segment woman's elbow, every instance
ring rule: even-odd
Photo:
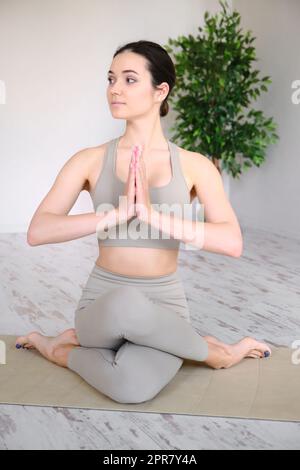
[[[28,229],[27,234],[27,243],[31,246],[35,246],[43,244],[41,240],[41,236],[39,236],[36,226],[34,231],[32,227]]]
[[[243,249],[243,240],[241,239],[239,239],[235,244],[234,248],[232,249],[231,256],[236,257],[234,258],[238,258],[242,255]]]
[[[27,234],[27,243],[31,246],[35,246],[39,244],[37,241],[37,239],[33,236],[32,232],[28,231]]]

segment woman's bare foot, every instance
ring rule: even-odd
[[[22,347],[26,349],[36,349],[46,358],[52,362],[62,366],[67,366],[67,356],[71,349],[80,345],[74,327],[65,331],[59,335],[54,337],[42,335],[41,333],[34,331],[25,336],[19,336],[16,341],[16,347]]]
[[[256,348],[253,349],[244,357],[260,358],[264,357],[264,352],[265,350],[270,352],[271,351],[270,348],[264,350],[263,352],[259,349],[257,349],[257,345],[256,344]],[[208,335],[209,336],[204,336],[204,340],[205,338],[208,342],[222,346],[228,346],[227,344],[222,342],[215,337]],[[266,343],[257,342],[254,338],[247,337],[255,341],[259,344],[261,345]]]
[[[209,347],[209,353],[208,358],[204,362],[210,366],[217,369],[224,368],[228,368],[236,364],[246,357],[264,357],[264,353],[267,352],[271,357],[271,349],[266,343],[260,342],[255,339],[250,337],[246,337],[236,343],[228,345],[219,341],[216,338],[209,336],[204,337],[208,343]]]

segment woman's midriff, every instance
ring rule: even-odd
[[[147,248],[123,247],[104,247],[99,245],[99,255],[96,261],[96,265],[113,272],[126,275],[135,276],[160,276],[172,273],[177,270],[178,249],[170,250]]]
[[[159,249],[151,248],[121,247],[100,246],[99,242],[99,255],[96,261],[96,265],[117,273],[132,276],[163,276],[177,271],[177,262],[179,250]],[[181,162],[185,179],[188,187],[190,188],[190,203],[196,196],[196,192],[193,183],[193,178],[189,175],[194,175],[194,170],[189,167],[190,163],[186,163],[185,158]],[[90,181],[89,186],[95,188],[96,181],[93,176]],[[100,173],[94,170],[89,173],[93,175]],[[104,153],[104,147],[101,145],[101,152]],[[127,174],[123,167],[122,175]],[[180,153],[187,153],[182,148]],[[98,156],[97,158],[97,169],[98,167]],[[121,179],[125,180],[125,176]]]

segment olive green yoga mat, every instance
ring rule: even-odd
[[[124,404],[116,402],[95,389],[74,372],[68,369],[47,361],[37,350],[15,349],[16,336],[8,335],[0,335],[1,358],[5,347],[6,351],[5,363],[0,365],[0,403],[60,407],[163,413],[276,420],[293,421],[300,421],[300,366],[297,362],[296,351],[285,347],[276,348],[272,347],[272,357],[260,359],[247,358],[228,369],[216,370],[196,361],[186,360],[177,374],[151,401],[135,404]]]

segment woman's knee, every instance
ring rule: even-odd
[[[119,389],[117,393],[114,393],[114,400],[120,403],[129,404],[141,403],[150,400],[159,393],[160,389],[154,388],[149,386],[149,387],[139,385],[135,385],[134,383],[129,384],[129,383],[125,384],[123,383],[121,388]]]
[[[153,399],[174,377],[180,368],[183,362],[183,359],[174,357],[174,364],[170,363],[170,367],[168,370],[160,371],[158,367],[156,371],[153,367],[152,373],[146,365],[144,374],[138,366],[132,366],[131,362],[126,363],[126,365],[122,364],[122,372],[119,374],[121,379],[117,388],[117,400],[121,403],[141,403]]]

